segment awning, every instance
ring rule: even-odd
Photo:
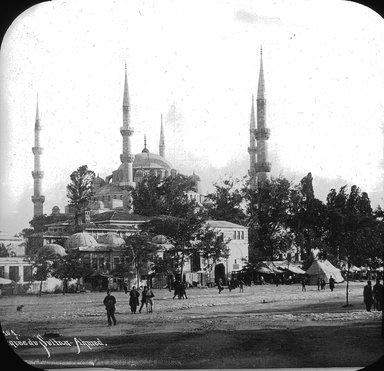
[[[12,280],[0,277],[0,284],[10,284],[14,282],[13,280],[12,282]]]
[[[306,274],[306,272],[300,268],[299,267],[291,266],[287,269],[293,273],[298,274]]]
[[[272,274],[273,272],[268,268],[264,267],[260,267],[255,270],[259,273],[268,274]]]

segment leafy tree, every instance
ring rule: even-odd
[[[70,250],[67,255],[63,256],[59,258],[54,260],[51,270],[51,275],[63,281],[63,296],[67,291],[67,284],[70,279],[79,279],[85,276],[92,270],[84,265],[81,260],[81,256],[79,252],[75,250]]]
[[[195,184],[192,178],[179,174],[162,179],[156,175],[150,174],[144,178],[142,182],[137,185],[136,189],[132,191],[134,208],[136,213],[147,216],[170,215],[177,217],[181,217],[190,212],[197,207],[196,201],[188,199],[187,192],[194,189]]]
[[[215,191],[207,195],[207,198],[213,202],[207,205],[209,217],[215,220],[224,220],[242,225],[246,222],[246,216],[244,210],[244,196],[240,187],[240,180],[231,178],[223,180],[222,184],[214,183]]]
[[[71,182],[67,186],[67,196],[69,200],[69,205],[74,206],[75,210],[75,222],[77,225],[80,224],[79,216],[93,196],[93,180],[95,176],[94,172],[88,169],[87,165],[82,165],[75,171],[71,173],[70,178]]]
[[[291,185],[289,181],[282,177],[264,181],[263,185],[255,189],[245,189],[244,191],[247,202],[248,224],[249,228],[250,256],[250,260],[255,261],[258,259],[274,259],[278,257],[280,253],[284,253],[290,249],[292,242],[292,233],[288,227],[290,204],[290,197]]]

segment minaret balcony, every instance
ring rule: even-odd
[[[255,169],[257,173],[264,172],[270,172],[271,170],[271,162],[257,162],[255,166]]]
[[[131,154],[121,154],[120,157],[121,162],[124,163],[133,163],[135,158],[135,155]]]
[[[34,170],[33,172],[32,170],[32,175],[34,179],[42,179],[44,176],[44,172],[39,170]]]
[[[32,150],[33,154],[36,155],[42,155],[43,153],[43,148],[41,147],[33,147]]]
[[[34,204],[37,203],[44,203],[45,201],[45,196],[41,195],[39,196],[33,196],[31,197],[32,201]]]
[[[131,127],[121,127],[120,130],[121,135],[124,136],[128,135],[129,136],[133,135],[134,131],[135,130]]]
[[[270,136],[270,129],[268,128],[257,128],[254,133],[256,140],[268,140]]]

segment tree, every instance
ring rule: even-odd
[[[67,255],[63,256],[59,258],[54,260],[51,270],[51,275],[63,281],[63,296],[67,291],[67,284],[70,279],[79,279],[85,276],[90,272],[91,268],[85,267],[81,260],[81,257],[78,251],[74,250],[70,250]]]
[[[75,210],[75,221],[76,225],[80,224],[79,217],[86,206],[91,199],[93,195],[93,182],[95,175],[94,171],[88,170],[87,165],[82,165],[75,171],[71,173],[70,178],[71,182],[67,186],[67,196],[69,200],[69,205],[74,206]]]
[[[214,183],[215,191],[207,195],[207,198],[213,202],[207,206],[209,217],[215,220],[224,220],[243,225],[247,219],[244,210],[244,196],[240,187],[240,180],[230,178],[224,180],[222,184]]]
[[[376,216],[372,211],[369,198],[366,192],[361,193],[360,189],[354,184],[348,194],[345,186],[341,187],[338,193],[335,189],[331,189],[327,197],[327,234],[328,250],[336,256],[339,261],[344,260],[347,264],[346,306],[349,306],[349,299],[348,295],[349,283],[349,273],[352,265],[361,265],[368,260],[378,256],[383,243],[380,232],[380,226]]]
[[[282,177],[266,180],[263,185],[254,189],[245,188],[244,192],[247,203],[248,224],[249,228],[250,255],[250,259],[254,262],[259,259],[274,259],[291,248],[292,240],[292,235],[288,224],[289,218],[291,185],[289,181]]]
[[[181,217],[197,207],[196,201],[188,199],[187,192],[193,190],[194,186],[193,178],[179,174],[165,178],[161,178],[155,175],[151,174],[144,177],[143,181],[138,184],[136,188],[132,193],[135,212],[141,215],[151,216],[166,215],[171,215],[177,217]]]

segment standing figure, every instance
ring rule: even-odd
[[[179,288],[179,298],[180,298],[184,299],[185,296],[185,299],[188,299],[187,297],[185,285],[183,282],[181,282]]]
[[[317,285],[318,291],[320,291],[321,282],[321,278],[319,277],[318,276]]]
[[[153,313],[153,303],[152,299],[154,296],[153,292],[149,287],[146,293],[146,302],[147,312]]]
[[[329,286],[331,291],[333,291],[335,287],[335,280],[332,275],[329,280]]]
[[[304,277],[302,280],[302,291],[306,291],[306,281]]]
[[[218,282],[219,295],[221,292],[222,290],[223,292],[224,287],[223,289],[222,283],[222,279],[219,279]]]
[[[130,295],[129,304],[131,308],[131,313],[134,314],[136,313],[137,308],[139,305],[139,298],[140,294],[139,293],[136,289],[135,286],[133,286],[129,294]]]
[[[321,285],[320,283],[321,289],[322,290],[324,290],[326,285],[325,279],[322,278],[321,281]]]
[[[375,285],[373,287],[373,294],[374,306],[376,310],[381,311],[383,307],[383,302],[384,286],[380,283],[380,279],[378,278],[377,277]]]
[[[243,290],[244,283],[242,279],[240,279],[239,282],[240,293],[241,293],[245,292]]]
[[[124,283],[124,291],[126,295],[128,292],[128,288],[126,283]]]
[[[261,284],[264,285],[265,283],[264,277],[261,275],[260,280],[261,278]]]
[[[180,293],[180,283],[181,282],[177,281],[176,280],[175,285],[173,300],[177,295],[179,299],[181,298]]]
[[[140,314],[145,303],[146,307],[148,313],[148,309],[146,301],[147,290],[147,286],[144,286],[143,290],[141,294],[141,305],[139,309],[139,312]]]
[[[370,313],[373,301],[373,293],[371,283],[371,281],[367,281],[367,285],[365,287],[364,285],[363,293],[364,303],[366,307],[366,310]]]
[[[116,300],[114,296],[112,295],[110,295],[110,291],[108,290],[107,289],[107,294],[103,301],[103,303],[105,306],[107,313],[107,315],[108,325],[111,326],[113,320],[113,324],[116,325],[116,321],[114,313],[115,313],[115,308]]]

